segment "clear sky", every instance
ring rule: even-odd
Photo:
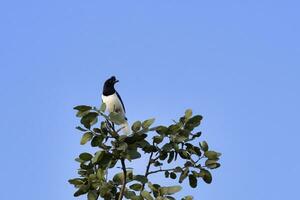
[[[66,181],[76,175],[77,164],[73,159],[86,148],[79,145],[80,135],[74,128],[79,122],[71,108],[79,103],[99,106],[103,80],[114,74],[120,81],[117,88],[125,103],[130,121],[156,117],[156,124],[170,123],[181,115],[187,107],[192,109],[205,117],[202,125],[203,136],[212,148],[222,152],[222,167],[213,173],[214,179],[211,185],[202,184],[196,189],[185,188],[181,194],[193,194],[195,199],[228,200],[299,199],[299,172],[300,168],[299,153],[300,130],[299,125],[300,99],[300,2],[295,0],[229,0],[225,1],[181,0],[122,1],[80,0],[53,0],[49,1],[27,0],[12,0],[0,2],[0,75],[1,109],[0,184],[1,192],[0,199],[57,200],[76,199],[72,196],[75,189]],[[140,162],[138,168],[144,168],[144,162]]]

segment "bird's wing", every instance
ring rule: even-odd
[[[126,112],[124,104],[121,98],[121,97],[117,91],[116,93],[122,105],[124,112],[125,113]]]

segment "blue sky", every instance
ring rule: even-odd
[[[129,121],[156,117],[156,124],[170,123],[181,115],[186,108],[192,108],[194,112],[204,116],[202,127],[203,139],[207,140],[212,148],[223,153],[221,168],[213,172],[214,180],[211,185],[202,184],[196,189],[185,188],[181,195],[192,194],[197,199],[211,199],[226,200],[299,199],[300,162],[298,157],[300,135],[299,121],[300,51],[299,0],[209,1],[194,0],[186,1],[173,0],[163,1],[99,1],[58,0],[46,1],[29,0],[23,1],[10,0],[0,2],[0,44],[1,139],[0,155],[2,162],[0,169],[1,199],[60,200],[73,199],[74,189],[66,181],[76,175],[77,164],[72,160],[81,152],[88,149],[79,145],[80,135],[74,128],[78,122],[71,107],[78,104],[99,105],[103,81],[111,75],[116,75],[120,81],[117,87],[126,105]],[[139,162],[139,169],[144,168],[143,162]],[[157,178],[157,183],[164,180]]]

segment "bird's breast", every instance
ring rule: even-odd
[[[115,112],[113,111],[123,114],[125,114],[124,110],[122,106],[121,102],[118,97],[116,93],[114,93],[114,94],[106,96],[104,95],[102,95],[102,101],[106,104],[106,108],[108,111],[109,112]]]

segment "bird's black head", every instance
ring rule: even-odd
[[[114,87],[115,83],[120,82],[115,78],[117,77],[113,76],[112,77],[106,80],[104,84],[103,91],[103,95],[110,95],[115,93],[115,89]]]

